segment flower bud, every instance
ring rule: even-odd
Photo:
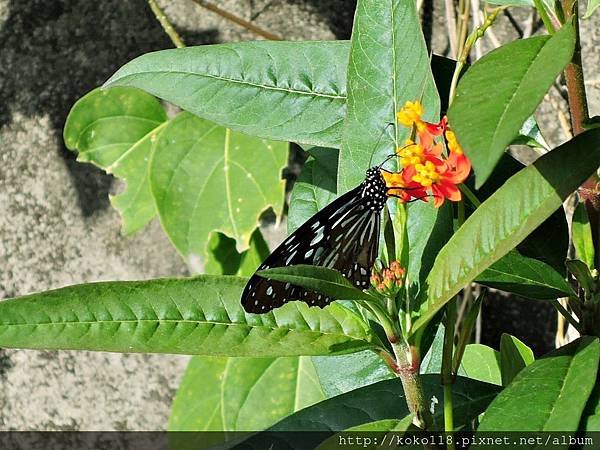
[[[404,281],[406,270],[400,266],[399,261],[392,261],[388,267],[374,267],[371,279],[372,286],[382,295],[388,297],[392,297],[397,294],[404,284]]]

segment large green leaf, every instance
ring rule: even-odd
[[[147,177],[148,163],[152,149],[152,144],[166,123],[167,117],[163,108],[157,99],[138,89],[120,87],[108,90],[95,89],[76,102],[68,115],[64,130],[64,138],[67,148],[78,152],[78,160],[92,163],[126,181],[127,187],[123,192],[111,198],[111,203],[119,212],[122,218],[122,232],[127,235],[140,229],[157,214]]]
[[[266,433],[261,433],[244,442],[244,449],[263,449],[267,448],[288,449],[314,449],[335,432],[345,430],[378,421],[394,419],[404,419],[409,414],[400,379],[396,379],[383,381],[328,399],[297,412],[268,429]],[[454,416],[456,424],[465,424],[482,412],[499,391],[498,386],[458,377],[454,389]],[[436,426],[441,426],[443,409],[441,403],[443,396],[439,375],[424,375],[422,379],[427,404],[431,405]],[[309,433],[302,433],[301,437],[292,431],[309,431]]]
[[[439,100],[430,66],[428,53],[422,33],[415,2],[411,0],[358,0],[354,21],[348,69],[348,86],[347,113],[343,131],[338,177],[338,192],[343,193],[358,185],[363,179],[370,162],[379,163],[407,138],[410,131],[397,123],[396,114],[407,100],[422,100],[426,113],[424,117],[431,120],[439,119]]]
[[[0,302],[0,346],[8,348],[55,349],[72,349],[123,352],[143,352],[193,354],[221,356],[253,356],[260,357],[341,354],[372,348],[373,335],[367,324],[347,308],[334,304],[322,309],[295,302],[266,314],[258,315],[245,313],[240,304],[240,297],[247,279],[235,277],[205,275],[188,279],[164,279],[136,282],[107,282],[77,285]]]
[[[551,431],[572,432],[577,430],[582,413],[595,384],[600,356],[600,343],[597,338],[584,337],[534,362],[522,370],[515,378],[509,386],[504,389],[488,407],[478,429],[482,432],[493,431]]]
[[[292,233],[311,217],[335,199],[337,189],[336,185],[338,158],[338,150],[336,149],[314,147],[307,150],[311,155],[305,163],[299,178],[294,184],[290,199],[288,218],[288,232]]]
[[[220,231],[236,240],[238,249],[247,248],[252,231],[257,227],[259,214],[271,206],[278,213],[283,207],[284,184],[280,175],[287,162],[287,144],[267,141],[231,131],[187,113],[181,113],[164,128],[156,141],[150,171],[150,183],[162,225],[174,245],[185,258],[192,259],[198,256],[205,257],[209,232]]]
[[[523,368],[534,362],[534,355],[532,350],[525,344],[517,338],[508,334],[503,333],[501,337],[500,346],[500,357],[502,380],[502,385],[507,386]]]
[[[192,47],[159,51],[140,56],[123,67],[106,82],[105,86],[136,86],[173,103],[201,117],[251,135],[281,140],[289,140],[316,145],[328,145],[339,141],[344,114],[348,45],[344,42],[274,42],[260,41]]]
[[[325,267],[309,265],[295,265],[284,267],[276,267],[266,270],[262,270],[258,272],[260,276],[283,282],[288,282],[301,287],[319,292],[338,300],[358,300],[377,301],[376,297],[353,286],[349,280],[336,270]]]
[[[600,130],[591,130],[578,136],[547,154],[512,177],[471,215],[440,251],[428,277],[427,302],[422,303],[421,316],[414,325],[413,331],[424,325],[465,285],[512,249],[557,209],[562,206],[562,201],[596,170],[600,163]]]
[[[517,249],[523,256],[540,260],[549,265],[562,276],[566,277],[565,261],[569,244],[569,228],[564,208],[559,208],[518,245]],[[495,167],[489,180],[479,189],[475,191],[479,200],[484,201],[501,188],[505,181],[521,170],[526,166],[507,153],[504,153]],[[474,190],[473,177],[469,177],[466,184]]]
[[[382,358],[372,351],[367,351],[369,350],[346,355],[332,356],[314,356],[312,359],[317,375],[325,395],[329,398],[384,380],[397,377],[393,371],[385,363]]]
[[[173,404],[173,413],[170,418],[169,431],[251,431],[264,429],[294,412],[325,399],[309,357],[255,358],[200,357],[191,360]]]
[[[396,378],[379,382],[323,401],[292,415],[270,428],[271,431],[340,431],[348,428],[382,419],[404,418],[409,413],[400,379]],[[464,424],[482,412],[499,391],[498,386],[458,377],[454,386],[454,415],[456,424]],[[422,380],[426,404],[432,405],[434,421],[439,425],[442,419],[443,409],[441,403],[443,396],[439,375],[422,375]]]
[[[563,68],[571,59],[575,41],[575,30],[570,22],[565,25],[553,36],[539,36],[512,42],[489,53],[472,65],[459,82],[454,100],[448,112],[449,120],[473,165],[477,186],[481,186],[487,179],[506,148],[518,135],[523,124],[533,113],[547,91]]]
[[[475,281],[487,286],[535,299],[555,299],[559,297],[574,295],[574,293],[564,277],[548,265],[540,261],[520,255],[517,251],[511,251],[489,267],[476,277]]]
[[[137,87],[169,101],[195,114],[235,130],[261,137],[340,148],[342,125],[346,112],[346,75],[350,45],[348,41],[314,42],[275,42],[261,41],[223,44],[167,50],[146,54],[126,64],[104,86],[124,85]],[[445,89],[453,68],[452,60],[433,55],[432,66],[441,89]]]

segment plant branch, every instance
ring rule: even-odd
[[[484,18],[483,23],[472,32],[467,38],[460,54],[458,57],[450,88],[449,103],[451,104],[454,97],[456,88],[459,78],[466,63],[472,47],[478,39],[484,36],[486,31],[495,21],[499,12],[506,8],[504,7],[498,7],[493,10],[490,15]]]
[[[555,33],[555,28],[552,22],[542,1],[543,0],[534,0],[534,4],[536,9],[540,16],[549,34],[551,35]]]
[[[451,53],[451,57],[456,58],[458,57],[457,33],[457,29],[455,12],[453,0],[444,0],[445,8],[446,21],[449,41]]]
[[[566,66],[564,72],[566,81],[572,128],[574,135],[578,135],[584,131],[584,123],[589,119],[589,115],[582,63],[578,15],[577,10],[576,4],[572,13],[565,11],[566,18],[572,17],[576,35],[575,48],[571,62]]]
[[[155,0],[148,0],[148,3],[156,18],[159,22],[161,26],[166,33],[169,37],[175,47],[180,48],[185,47],[185,44],[183,40],[176,31],[168,19],[163,11],[160,7]]]
[[[456,297],[446,304],[446,311],[445,330],[442,357],[442,381],[444,392],[444,431],[451,434],[454,430],[453,410],[452,387],[454,381],[453,366],[454,337],[456,318]],[[454,450],[454,446],[452,442],[448,446],[448,450]]]
[[[259,36],[263,37],[268,40],[275,40],[279,41],[284,39],[280,36],[265,30],[252,23],[216,6],[209,2],[204,0],[191,0],[206,9],[228,20],[237,24]]]
[[[417,354],[416,349],[403,343],[391,343],[395,357],[397,368],[397,373],[402,383],[406,401],[410,411],[414,416],[414,424],[425,430],[429,430],[433,424],[433,420],[427,405],[419,372],[420,364]]]

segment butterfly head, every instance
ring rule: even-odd
[[[380,211],[385,205],[387,198],[387,190],[385,181],[381,174],[380,167],[376,166],[367,170],[365,179],[363,183],[362,197],[366,199],[366,206],[373,211]]]

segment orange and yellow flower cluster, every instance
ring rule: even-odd
[[[406,270],[400,266],[399,261],[392,261],[388,267],[385,267],[380,270],[376,268],[373,269],[374,271],[371,276],[371,285],[381,294],[387,296],[392,296],[396,294],[403,285],[406,272]]]
[[[423,107],[419,101],[412,102],[408,101],[405,105],[397,114],[398,122],[402,125],[409,127],[415,131],[416,141],[408,139],[403,147],[398,148],[396,152],[403,169],[399,172],[381,171],[388,187],[394,188],[388,191],[389,195],[397,197],[404,201],[410,201],[416,199],[428,201],[429,195],[433,196],[435,207],[441,206],[445,200],[461,201],[461,193],[457,185],[465,181],[471,171],[471,163],[464,153],[453,131],[448,127],[447,118],[443,117],[439,123],[435,124],[422,120]]]

